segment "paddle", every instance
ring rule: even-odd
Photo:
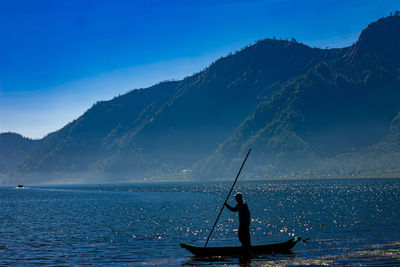
[[[218,216],[212,228],[204,246],[204,248],[206,247],[208,242],[215,227],[221,215],[226,203],[229,198],[230,195],[236,183],[244,165],[251,151],[251,149],[250,148],[240,168],[233,184],[222,206]]]

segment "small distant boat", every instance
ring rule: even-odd
[[[236,247],[202,247],[191,245],[192,244],[180,243],[181,247],[186,249],[196,256],[200,257],[217,256],[234,256],[253,255],[278,254],[283,254],[290,253],[290,251],[296,244],[296,243],[302,239],[301,237],[295,237],[285,242],[262,245],[256,245],[250,247],[249,251],[244,250],[243,247],[238,246]]]
[[[24,188],[24,185],[22,184],[18,184],[17,188]]]

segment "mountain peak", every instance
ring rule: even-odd
[[[395,65],[399,65],[400,55],[397,51],[400,46],[400,17],[399,15],[382,18],[377,21],[370,24],[362,31],[358,40],[351,48],[347,55],[353,60],[363,56],[372,55],[391,63]]]

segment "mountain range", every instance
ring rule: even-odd
[[[71,182],[94,183],[128,181],[199,180],[229,178],[235,175],[248,149],[253,149],[243,174],[249,178],[316,178],[339,177],[400,177],[400,23],[400,16],[389,16],[372,23],[362,31],[358,40],[350,47],[330,49],[312,48],[296,41],[264,39],[217,60],[204,70],[179,81],[166,81],[144,89],[136,89],[107,101],[99,101],[81,116],[61,129],[38,140],[27,139],[15,133],[0,133],[0,184],[55,182]]]

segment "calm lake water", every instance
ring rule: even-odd
[[[125,265],[129,266],[144,265],[198,265],[209,264],[222,265],[239,264],[239,259],[232,258],[196,259],[178,245],[181,241],[202,246],[230,188],[231,183],[166,183],[159,184],[78,185],[58,186],[30,186],[24,189],[12,187],[0,187],[0,265]],[[327,180],[238,182],[234,191],[241,191],[250,208],[252,216],[251,234],[253,244],[262,244],[285,241],[295,235],[311,239],[306,243],[297,243],[291,255],[269,255],[250,260],[252,265],[285,265],[400,266],[400,179],[366,179],[362,180]],[[208,246],[239,245],[236,229],[238,222],[237,214],[224,210]],[[232,196],[229,204],[235,204]]]

